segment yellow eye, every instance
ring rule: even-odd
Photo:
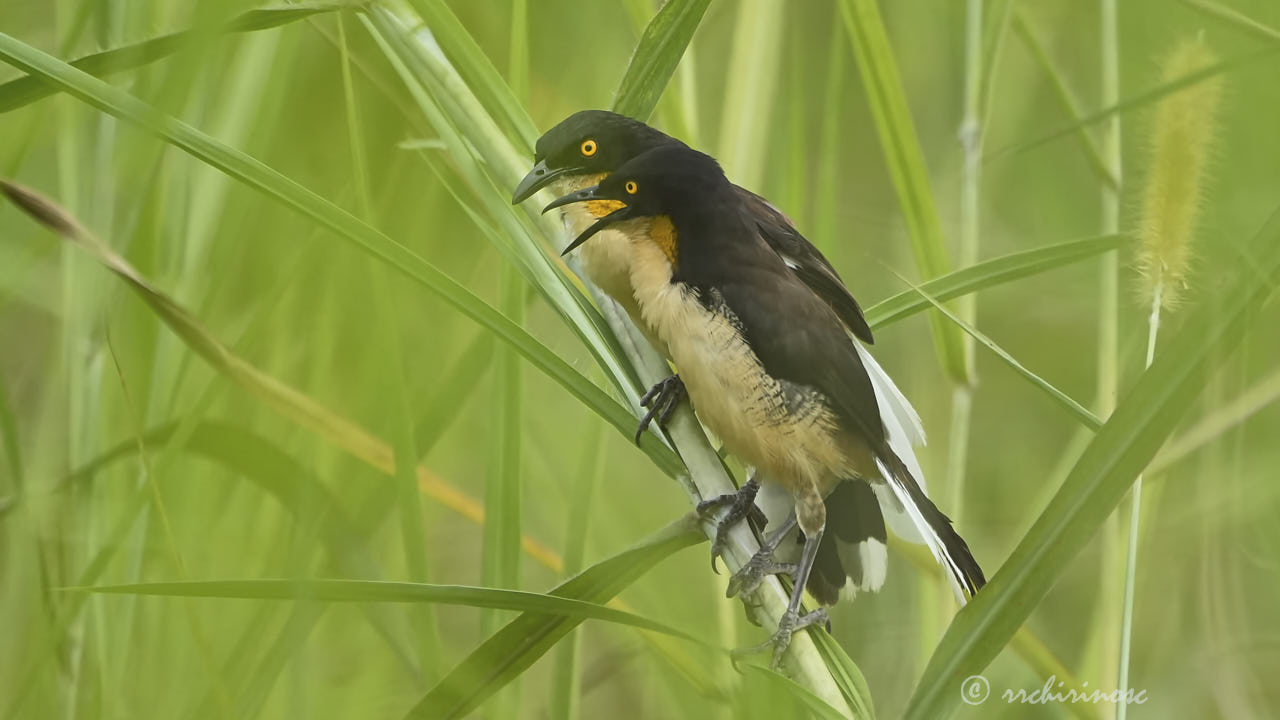
[[[626,182],[625,186],[625,191],[629,194],[633,195],[637,193],[638,189],[638,185],[635,181],[631,180]]]
[[[580,151],[583,156],[590,157],[596,154],[598,148],[596,142],[588,138],[587,140],[583,141],[580,147]]]

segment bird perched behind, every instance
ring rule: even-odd
[[[609,250],[621,253],[634,302],[645,325],[663,343],[680,372],[697,415],[736,456],[755,468],[764,482],[785,489],[795,508],[787,522],[771,530],[760,552],[732,578],[730,590],[750,591],[767,573],[790,572],[796,581],[788,607],[771,641],[776,666],[795,629],[826,621],[825,608],[799,614],[805,586],[825,605],[838,600],[823,564],[833,564],[841,586],[849,566],[861,566],[864,558],[836,544],[833,552],[820,552],[825,531],[865,533],[869,525],[885,532],[873,485],[886,488],[885,499],[903,510],[961,594],[971,597],[986,581],[963,539],[927,496],[891,445],[868,368],[840,315],[798,277],[763,235],[750,206],[711,157],[670,142],[627,161],[596,185],[565,195],[547,207],[609,201],[611,210],[588,226],[564,252],[569,252],[605,229],[617,231],[605,242],[629,245]],[[797,524],[805,538],[797,565],[777,563],[774,552]]]
[[[683,143],[639,121],[609,111],[585,110],[573,114],[539,137],[535,147],[535,165],[515,189],[512,203],[522,202],[544,187],[550,187],[558,196],[596,184],[627,161],[648,150],[670,143],[684,147]],[[853,333],[868,344],[874,340],[860,307],[827,259],[795,229],[790,220],[762,197],[736,186],[732,186],[767,244],[781,256],[791,271],[831,306]],[[630,245],[602,238],[583,247],[579,259],[588,278],[622,307],[659,350],[666,353],[662,343],[641,318],[629,285]],[[656,385],[645,398],[651,410],[640,423],[636,440],[657,414],[662,421],[673,410],[682,392],[676,376]],[[618,206],[611,201],[601,200],[564,207],[563,216],[571,236],[575,236]],[[605,231],[608,237],[619,230],[612,228]]]

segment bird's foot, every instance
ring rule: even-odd
[[[732,598],[740,594],[744,596],[750,596],[767,576],[782,574],[794,576],[798,566],[794,563],[779,563],[774,558],[775,547],[764,546],[752,556],[749,561],[730,577],[726,591],[726,597]]]
[[[767,518],[754,502],[759,489],[759,484],[754,475],[734,493],[728,493],[700,502],[695,510],[704,518],[719,509],[727,506],[728,510],[717,524],[716,536],[712,544],[711,559],[713,570],[719,573],[716,562],[717,558],[722,556],[728,544],[728,534],[734,525],[749,517],[756,522],[760,529],[767,523]]]
[[[640,421],[635,436],[635,442],[638,446],[642,436],[656,417],[660,426],[665,426],[670,416],[678,406],[685,393],[684,382],[676,375],[671,375],[653,386],[640,400],[641,407],[649,408]]]
[[[788,647],[795,632],[809,626],[821,624],[829,629],[830,623],[826,608],[819,608],[801,616],[796,610],[788,609],[781,618],[777,629],[770,639],[759,645],[733,650],[731,656],[734,662],[745,656],[768,651],[772,652],[770,668],[779,671],[782,657]]]

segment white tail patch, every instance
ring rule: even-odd
[[[869,375],[885,429],[887,442],[896,455],[901,459],[916,480],[922,491],[927,491],[924,474],[914,451],[915,446],[924,446],[926,442],[924,429],[917,413],[889,376],[856,338],[851,338]],[[880,505],[887,525],[900,539],[917,544],[925,544],[926,540],[894,491],[883,483],[871,483]]]
[[[928,521],[912,499],[909,489],[877,458],[877,466],[899,504],[903,507],[905,514],[914,525],[935,558],[947,571],[947,575],[957,600],[961,605],[966,602],[966,586],[965,575],[957,562],[951,555],[942,539]]]
[[[912,446],[924,446],[926,442],[926,435],[920,419],[912,405],[874,358],[858,340],[852,339],[871,380],[881,411],[882,419],[886,420],[886,425],[894,427],[904,435],[904,439]]]
[[[883,586],[887,575],[888,557],[886,544],[874,538],[869,538],[857,544],[856,548],[862,572],[862,581],[856,585],[851,578],[846,578],[845,584],[840,591],[841,600],[851,601],[861,592],[878,592]]]
[[[859,590],[877,592],[884,584],[887,574],[888,557],[886,544],[876,538],[869,538],[858,544],[863,576]]]

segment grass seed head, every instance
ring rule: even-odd
[[[1176,303],[1186,287],[1192,255],[1191,244],[1203,204],[1208,164],[1215,132],[1214,122],[1221,96],[1221,77],[1213,76],[1170,95],[1157,105],[1149,149],[1149,166],[1143,190],[1139,229],[1140,245],[1138,263],[1143,279],[1142,295],[1150,299],[1158,286],[1161,290],[1161,305],[1166,308]],[[1217,59],[1201,38],[1182,40],[1162,62],[1163,81],[1170,82],[1207,67]]]

